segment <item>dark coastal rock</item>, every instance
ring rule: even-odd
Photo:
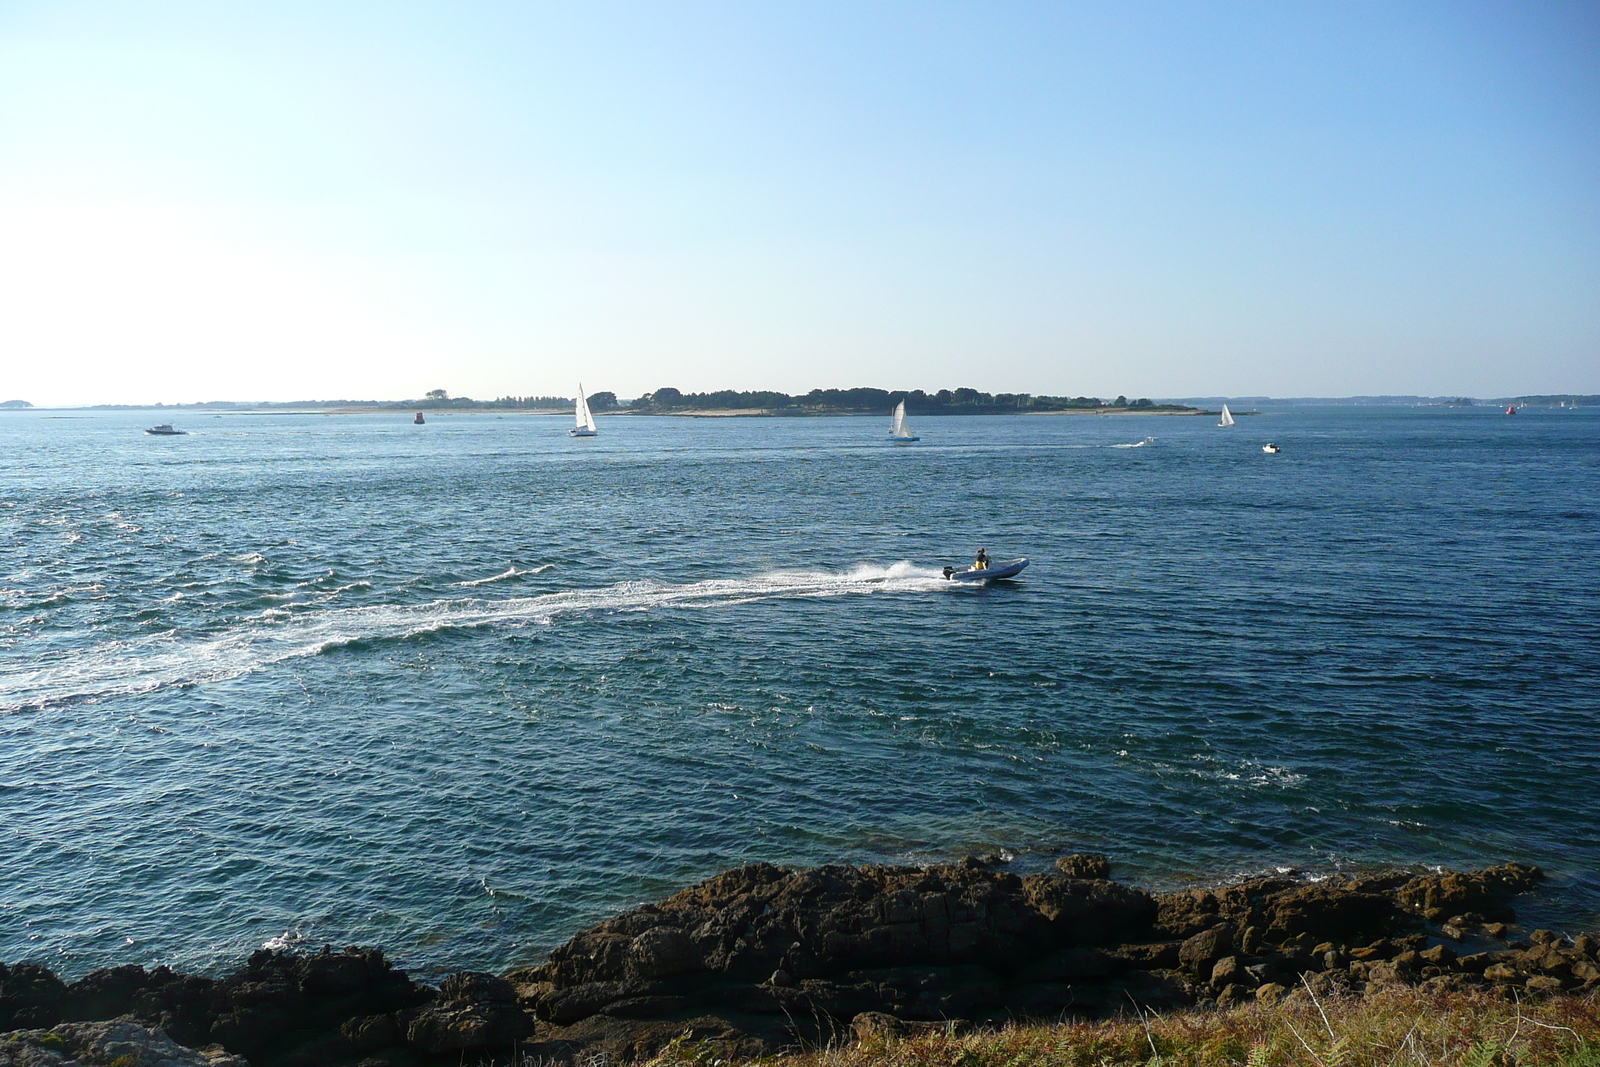
[[[18,963],[8,968],[0,964],[0,1030],[48,1028],[60,1021],[66,998],[66,987],[54,973],[39,964]]]
[[[1266,940],[1275,942],[1302,934],[1315,934],[1318,938],[1347,942],[1381,934],[1393,928],[1396,916],[1396,901],[1385,895],[1336,885],[1318,884],[1288,890],[1276,895],[1264,909]]]
[[[405,1038],[408,1044],[425,1054],[484,1052],[510,1048],[520,1040],[536,1033],[536,1021],[532,1012],[519,1005],[515,986],[505,978],[481,972],[457,972],[441,982],[438,999],[414,1013],[405,1028]]]
[[[422,1052],[431,1054],[509,1049],[516,1041],[535,1032],[532,1022],[517,1006],[490,1002],[447,1002],[427,1006],[410,1022],[405,1034],[407,1042]]]
[[[898,964],[981,964],[1011,961],[1034,945],[1059,943],[1061,935],[1050,930],[1052,917],[1085,915],[1129,893],[1118,886],[1074,901],[1070,892],[1059,894],[1063,908],[1046,915],[1034,907],[1016,876],[973,865],[934,868],[830,867],[788,872],[765,864],[736,869],[652,906],[636,909],[583,933],[555,951],[538,976],[560,988],[596,982],[692,977],[706,971],[717,978],[759,983],[781,970],[795,982],[843,971]]]
[[[146,1028],[126,1019],[108,1021],[64,1023],[49,1029],[26,1029],[0,1034],[0,1063],[12,1067],[180,1067],[248,1067],[247,1061],[214,1046],[200,1050],[183,1046],[162,1032]]]
[[[1220,923],[1211,928],[1185,940],[1179,948],[1179,966],[1188,973],[1200,976],[1207,975],[1220,959],[1232,952],[1234,931],[1231,924]]]
[[[1105,880],[1111,878],[1111,867],[1108,857],[1099,853],[1076,853],[1056,859],[1055,866],[1056,871],[1071,878],[1082,879],[1096,879]]]
[[[160,1030],[183,1045],[195,1048],[214,1043],[257,1064],[335,1062],[361,1051],[377,1051],[379,1034],[390,1034],[390,1045],[401,1039],[396,1024],[369,1024],[353,1039],[345,1024],[364,1017],[384,1017],[417,1007],[433,997],[432,991],[416,985],[389,965],[379,950],[351,949],[302,955],[261,951],[253,955],[242,970],[220,981],[198,976],[176,974],[163,966],[149,972],[134,966],[92,972],[63,991],[60,1010],[77,1019],[129,1014],[142,1025]],[[0,997],[0,1008],[10,1009],[10,996]],[[510,989],[503,979],[492,978],[505,992]]]
[[[1096,980],[1108,977],[1116,970],[1124,969],[1127,965],[1124,959],[1088,947],[1076,946],[1056,953],[1026,968],[1018,974],[1017,980],[1024,982],[1050,982]]]
[[[1412,878],[1397,888],[1394,895],[1398,905],[1431,921],[1459,912],[1475,912],[1494,920],[1511,921],[1514,917],[1509,902],[1517,896],[1533,889],[1544,880],[1544,873],[1537,867],[1517,863],[1509,863],[1466,874],[1449,871]]]
[[[779,868],[765,863],[739,868],[581,931],[541,966],[500,976],[479,972],[452,973],[436,991],[413,983],[372,948],[295,955],[259,951],[240,972],[218,980],[132,966],[93,972],[69,987],[37,965],[0,966],[0,1023],[35,1026],[123,1011],[192,1049],[214,1044],[258,1067],[432,1067],[501,1061],[514,1054],[551,1064],[654,1057],[677,1042],[697,1042],[695,1057],[752,1058],[800,1044],[822,1047],[852,1038],[889,1041],[932,1028],[1002,1024],[1011,1019],[1094,1018],[1140,1008],[1266,1003],[1413,986],[1440,991],[1486,985],[1508,996],[1600,989],[1600,942],[1543,930],[1498,952],[1461,955],[1424,931],[1453,925],[1489,933],[1515,893],[1538,882],[1537,869],[1512,864],[1473,874],[1382,874],[1308,882],[1274,875],[1223,887],[1156,894],[1110,882],[1104,856],[1064,857],[1056,872],[1018,876],[972,859],[952,866]]]
[[[531,995],[523,998],[536,1012],[539,1018],[561,1025],[567,1025],[597,1013],[611,1004],[648,997],[663,992],[667,987],[658,983],[634,981],[585,982],[559,989],[552,983],[544,983]]]
[[[1057,862],[1058,872],[1017,877],[972,860],[944,868],[827,867],[797,872],[760,864],[728,872],[654,905],[637,908],[586,931],[552,954],[550,964],[511,976],[542,1020],[568,1030],[588,1019],[689,1019],[695,1012],[738,1016],[747,1038],[783,1045],[773,1023],[803,1017],[840,1027],[859,1018],[871,1035],[904,1034],[911,1023],[960,1018],[988,1024],[1015,1017],[1091,1016],[1127,1010],[1129,1003],[1171,1006],[1202,999],[1224,1004],[1296,996],[1431,982],[1478,982],[1488,963],[1459,963],[1449,947],[1428,945],[1418,902],[1462,916],[1504,915],[1505,894],[1529,883],[1528,868],[1509,867],[1460,876],[1388,874],[1330,878],[1317,884],[1279,876],[1250,879],[1231,886],[1154,895],[1109,881],[1104,856],[1072,856]],[[1583,981],[1572,957],[1559,962],[1523,960],[1510,968],[1517,983],[1537,975],[1575,985]],[[1551,941],[1531,948],[1538,952],[1569,952]]]
[[[97,1020],[114,1018],[131,1012],[134,997],[150,985],[152,976],[141,966],[127,965],[93,971],[68,987],[64,1013],[68,1020]]]
[[[1025,900],[1053,926],[1057,937],[1075,943],[1105,944],[1148,933],[1159,909],[1157,901],[1144,891],[1105,880],[1045,875],[1033,875],[1023,880]]]

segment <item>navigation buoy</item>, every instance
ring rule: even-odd
[[[1505,414],[1510,415],[1516,415],[1516,410],[1514,406],[1508,405]]]

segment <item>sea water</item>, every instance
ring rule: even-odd
[[[716,419],[601,417],[599,438],[571,440],[565,419],[511,414],[363,415],[21,411],[0,418],[0,960],[38,959],[68,975],[125,961],[221,971],[263,945],[377,944],[419,975],[530,964],[584,925],[744,861],[924,863],[994,853],[1026,872],[1074,849],[1108,852],[1121,878],[1153,886],[1212,883],[1259,872],[1535,861],[1553,876],[1532,917],[1575,927],[1600,923],[1600,410],[1299,409],[1239,418],[1078,416],[923,418],[917,445],[889,444],[886,418]],[[941,579],[982,545],[993,558],[1030,557],[1020,581],[975,589]],[[146,437],[143,425],[172,418],[188,436]]]

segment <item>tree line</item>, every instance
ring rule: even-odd
[[[848,389],[815,389],[798,397],[775,391],[746,391],[724,390],[701,393],[685,393],[669,386],[634,399],[626,410],[653,413],[665,413],[688,410],[735,410],[756,409],[782,414],[887,413],[903,400],[909,415],[950,415],[997,414],[1115,408],[1134,410],[1190,410],[1182,405],[1157,404],[1146,397],[1130,401],[1123,395],[1111,401],[1089,396],[1067,397],[1013,393],[992,394],[969,388],[945,389],[930,394],[922,390],[887,390],[863,387]],[[590,397],[591,408],[601,410]]]

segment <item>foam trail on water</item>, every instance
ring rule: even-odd
[[[500,574],[478,579],[459,582],[454,584],[461,587],[472,587],[497,582],[511,578],[534,574],[538,574],[551,568],[554,564],[544,564],[527,570],[520,570],[513,565]]]
[[[888,591],[907,592],[951,589],[936,571],[904,562],[886,566],[861,564],[846,572],[776,572],[759,576],[675,584],[648,580],[623,582],[608,587],[493,600],[465,596],[416,605],[374,605],[290,613],[274,610],[243,620],[230,631],[207,639],[166,638],[110,643],[40,666],[0,666],[0,712],[39,707],[67,700],[125,695],[230,679],[280,663],[359,642],[397,639],[447,629],[544,624],[563,617],[625,613],[675,606],[707,607],[786,597],[832,597]]]
[[[1123,444],[1114,444],[1109,447],[1121,449],[1137,448],[1155,444],[1155,438],[1151,436],[1144,439],[1139,442]]]

